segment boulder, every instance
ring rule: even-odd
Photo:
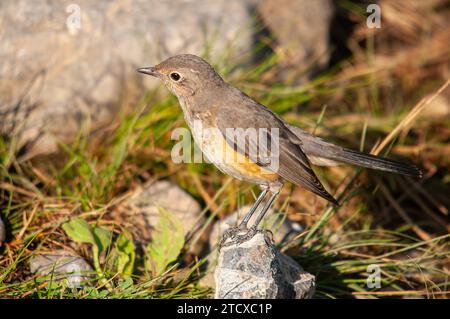
[[[312,298],[315,290],[315,277],[303,270],[301,266],[288,256],[278,252],[276,248],[264,234],[258,233],[251,239],[241,244],[228,246],[221,249],[218,263],[215,273],[215,279],[216,285],[215,294],[215,298],[220,299],[302,299]]]
[[[201,212],[201,208],[197,201],[189,194],[177,185],[164,180],[154,182],[150,182],[135,191],[133,195],[122,205],[118,208],[118,217],[122,225],[133,233],[135,238],[141,245],[145,246],[151,239],[152,232],[159,223],[160,215],[160,208],[173,215],[182,222],[185,239],[187,238],[202,226],[205,219]]]
[[[89,131],[100,131],[112,121],[123,105],[133,106],[138,96],[142,96],[144,86],[156,85],[157,81],[138,75],[135,69],[141,66],[153,65],[170,56],[182,53],[202,54],[206,52],[213,63],[229,58],[226,53],[239,55],[251,50],[253,39],[251,28],[251,0],[220,0],[212,1],[166,0],[128,1],[118,0],[36,1],[0,1],[0,33],[2,42],[0,52],[0,134],[14,139],[15,148],[24,150],[23,159],[54,152],[58,147],[58,142],[70,143],[85,125]]]
[[[217,245],[225,231],[234,226],[238,225],[248,211],[251,207],[251,205],[245,205],[223,219],[216,222],[215,223],[210,234],[209,241],[210,254],[208,257],[208,269],[205,275],[201,280],[201,285],[205,287],[215,287],[214,276],[213,276],[218,260],[218,254]],[[283,214],[271,209],[266,215],[259,228],[268,229],[273,236],[274,243],[278,245],[286,242],[298,235],[303,229],[301,225],[289,219]],[[252,225],[261,209],[262,209],[262,204],[249,221],[249,225]]]
[[[326,66],[329,60],[331,51],[329,38],[330,28],[334,13],[334,8],[333,1],[329,0],[298,0],[294,1],[288,0],[266,0],[258,6],[258,11],[261,18],[271,34],[275,39],[276,45],[275,50],[281,61],[284,78],[295,75],[298,80],[298,72],[302,72],[306,75],[311,75],[316,71]]]

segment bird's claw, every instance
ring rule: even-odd
[[[219,251],[222,247],[226,247],[229,246],[227,242],[227,245],[226,243],[229,238],[231,241],[238,236],[239,233],[247,231],[247,228],[240,225],[238,226],[232,227],[225,231],[220,242],[219,243]]]
[[[223,236],[219,244],[219,249],[233,245],[239,245],[251,239],[258,233],[264,233],[265,237],[267,232],[271,233],[270,231],[259,229],[252,227],[248,229],[246,227],[245,229],[238,227],[233,227],[226,231]],[[242,235],[239,234],[245,231]]]

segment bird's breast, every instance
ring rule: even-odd
[[[208,161],[212,163],[224,173],[241,180],[244,180],[260,184],[275,181],[279,178],[278,174],[271,172],[256,164],[246,156],[238,152],[231,147],[224,137],[221,131],[206,121],[197,120],[193,119],[189,125],[191,129],[194,139],[197,145],[202,151]]]

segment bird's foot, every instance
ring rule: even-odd
[[[226,241],[231,241],[239,235],[239,233],[244,233],[248,232],[248,228],[244,225],[240,225],[238,226],[232,227],[225,231],[223,235],[222,236],[221,240],[219,243],[219,250],[223,247],[229,246],[225,244],[228,242]]]
[[[245,229],[238,227],[233,227],[226,231],[223,236],[219,244],[219,250],[224,247],[228,247],[232,245],[239,245],[251,239],[258,233],[263,233],[266,238],[268,233],[273,234],[269,230],[257,229],[256,227],[252,227],[248,229],[246,227]]]

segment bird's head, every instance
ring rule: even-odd
[[[207,88],[211,85],[216,85],[224,82],[211,65],[203,59],[197,56],[189,54],[183,54],[175,56],[169,58],[154,67],[145,67],[137,69],[138,72],[150,75],[158,78],[162,80],[166,87],[179,98],[186,98],[195,95],[202,89]]]

